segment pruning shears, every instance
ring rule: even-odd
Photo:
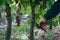
[[[44,30],[47,34],[47,36],[50,40],[51,39],[53,38],[53,34],[51,30],[45,30],[42,26],[42,25],[39,26],[36,22],[36,26],[39,30],[40,29]]]
[[[45,31],[46,32],[47,32],[42,26],[42,25],[39,26],[36,22],[36,27],[39,29],[41,29]]]

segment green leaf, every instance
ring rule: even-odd
[[[6,0],[8,4],[12,4],[13,3],[12,0]]]
[[[47,30],[47,37],[50,39],[54,38],[53,37],[53,33],[49,30]]]
[[[6,0],[0,0],[0,6],[5,3]]]
[[[11,6],[11,7],[15,9],[16,9],[16,3],[15,2],[9,5]]]
[[[52,23],[54,27],[58,26],[58,21],[57,20]]]

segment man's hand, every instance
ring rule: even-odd
[[[47,19],[43,18],[38,22],[39,29],[41,26],[45,31],[46,29],[46,20]]]

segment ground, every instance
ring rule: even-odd
[[[21,25],[25,25],[21,27],[16,27],[16,25],[15,21],[13,22],[12,23],[12,36],[11,34],[12,40],[23,40],[21,39],[26,40],[30,40],[28,39],[29,33],[29,31],[30,25],[26,25],[25,21],[26,23],[27,20],[26,19],[22,19],[21,24]],[[41,29],[37,29],[35,26],[34,31],[35,34],[34,35],[35,40],[60,40],[60,25],[56,26],[58,27],[52,29],[51,32],[52,30],[53,35],[52,39],[48,39],[50,38],[46,35],[48,34],[46,33],[42,30]],[[7,25],[2,19],[2,22],[0,22],[0,40],[5,40],[6,32]],[[26,26],[26,27],[25,28],[25,26]]]

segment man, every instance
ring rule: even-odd
[[[59,14],[60,10],[60,0],[56,0],[58,1],[56,2],[51,6],[50,10],[47,11],[47,12],[40,21],[39,20],[38,26],[40,26],[45,30],[47,30],[45,26],[46,26],[46,21],[51,19],[55,17],[55,16]]]

